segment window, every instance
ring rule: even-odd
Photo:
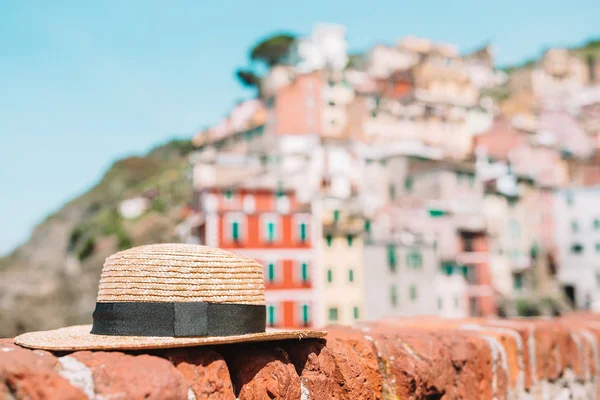
[[[395,247],[392,243],[387,246],[388,254],[388,263],[391,271],[394,272],[396,271],[396,256]]]
[[[455,297],[454,300],[455,309],[458,309],[460,304],[459,298],[457,297]]]
[[[571,223],[571,229],[573,233],[577,233],[579,230],[579,226],[577,222],[573,220]]]
[[[297,220],[297,233],[298,241],[301,243],[306,243],[306,242],[308,238],[308,225],[305,219],[301,218]]]
[[[572,192],[568,191],[566,191],[565,196],[566,201],[569,206],[572,206],[574,202],[574,200]]]
[[[329,321],[336,322],[334,321],[338,321],[338,308],[336,307],[332,307],[334,308],[329,308]]]
[[[303,262],[300,263],[300,271],[301,279],[302,283],[307,283],[309,280],[309,274],[308,267],[308,263],[303,261]]]
[[[354,307],[353,310],[354,319],[357,320],[359,319],[359,309],[358,307]]]
[[[262,232],[263,240],[268,243],[272,243],[276,241],[278,237],[279,221],[279,215],[264,215],[262,218],[262,222],[263,230]]]
[[[518,273],[514,275],[514,283],[513,281],[514,289],[517,290],[521,290],[523,287],[523,275],[522,273]]]
[[[571,253],[576,254],[582,254],[584,250],[583,246],[581,244],[577,243],[573,243],[571,247]]]
[[[390,301],[392,306],[395,307],[397,306],[397,299],[398,301],[397,294],[397,289],[395,285],[392,285],[390,289]]]
[[[451,276],[453,273],[454,269],[454,265],[450,263],[446,263],[442,265],[442,267],[446,275]]]
[[[594,219],[593,224],[594,230],[600,230],[600,219]]]
[[[415,285],[411,285],[409,289],[409,292],[411,301],[415,301],[417,298],[417,289]]]
[[[475,174],[471,173],[470,173],[467,174],[468,182],[470,187],[473,187],[475,182]]]
[[[309,307],[307,304],[303,304],[301,307],[301,311],[302,321],[303,326],[308,326],[309,324],[310,319],[309,318]]]
[[[240,237],[239,221],[235,220],[233,222],[232,220],[231,229],[232,235],[231,237],[233,241],[239,241]]]
[[[267,265],[267,279],[269,283],[274,283],[274,282],[276,278],[276,267],[274,262],[269,262]]]
[[[395,186],[393,183],[389,185],[389,196],[391,200],[394,200],[396,196]]]
[[[410,268],[414,268],[416,269],[421,267],[422,265],[422,257],[420,252],[416,250],[411,250],[407,255],[407,266]]]
[[[348,247],[352,247],[353,240],[353,236],[352,235],[348,235],[347,238]]]
[[[226,225],[228,228],[229,239],[233,242],[239,243],[243,239],[244,235],[244,220],[245,216],[243,214],[235,213],[226,215]]]
[[[458,185],[461,185],[463,180],[463,174],[462,172],[458,172],[456,173],[457,181]]]
[[[354,273],[352,269],[350,269],[349,272],[349,282],[351,282],[351,284],[354,280]]]
[[[328,234],[327,236],[326,234],[326,238],[327,246],[330,247],[331,247],[332,243],[332,235]]]
[[[224,197],[227,202],[231,202],[233,199],[233,191],[230,189],[228,189],[224,191]]]
[[[276,323],[276,309],[274,305],[269,305],[267,308],[268,325],[270,326],[274,326]]]
[[[443,307],[443,301],[441,297],[438,297],[437,301],[438,305],[438,309],[441,310]]]
[[[596,243],[595,246],[596,252],[599,253],[600,253],[600,243]]]
[[[328,269],[327,272],[327,280],[330,284],[332,282],[333,276],[332,269]]]
[[[413,178],[409,176],[405,178],[405,182],[404,183],[406,191],[409,192],[412,190],[413,184]]]

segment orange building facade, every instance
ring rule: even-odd
[[[201,214],[203,218],[197,233],[201,243],[233,251],[257,260],[264,266],[265,292],[267,307],[267,326],[293,328],[311,326],[313,322],[312,312],[314,299],[313,280],[315,263],[310,206],[298,203],[293,191],[276,191],[269,189],[241,189],[237,190],[212,188],[204,190],[199,194]]]

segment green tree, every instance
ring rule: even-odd
[[[255,88],[260,96],[260,84],[263,77],[258,71],[258,67],[265,67],[269,68],[279,63],[284,56],[288,53],[295,40],[295,35],[287,33],[277,34],[269,36],[258,43],[250,50],[249,55],[250,67],[245,67],[239,68],[235,71],[235,75],[242,85],[248,88]]]
[[[258,61],[262,62],[268,66],[271,67],[277,64],[288,52],[295,39],[295,35],[289,34],[279,34],[277,35],[271,36],[258,43],[250,52],[250,59],[253,61]]]

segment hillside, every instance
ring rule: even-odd
[[[9,337],[25,331],[47,329],[73,324],[90,323],[97,290],[97,285],[104,258],[120,249],[142,244],[177,240],[174,229],[182,216],[183,208],[191,197],[187,175],[188,167],[187,156],[192,149],[191,143],[187,141],[174,141],[154,149],[146,156],[125,158],[114,163],[98,184],[86,193],[71,201],[36,227],[29,240],[6,257],[0,259],[0,337]],[[117,213],[120,201],[149,192],[154,193],[150,208],[137,219],[125,220]]]

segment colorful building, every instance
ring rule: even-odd
[[[323,323],[350,325],[367,318],[365,306],[365,270],[363,262],[364,258],[364,247],[362,234],[364,226],[362,217],[350,214],[347,208],[324,212],[323,219],[323,231],[322,244],[319,252],[321,269],[325,275],[318,278],[323,279],[322,288],[322,310],[321,315],[325,317]]]
[[[568,187],[555,192],[554,201],[554,219],[558,261],[559,265],[558,278],[562,285],[564,291],[574,305],[578,308],[589,308],[595,303],[600,302],[600,213],[598,209],[598,199],[600,195],[600,186],[592,187]]]
[[[388,209],[386,213],[380,213],[370,222],[369,231],[365,234],[364,253],[365,283],[365,300],[367,319],[372,320],[393,316],[406,315],[439,314],[440,310],[439,303],[435,290],[437,284],[436,280],[440,273],[440,265],[435,240],[412,232],[407,229],[403,229],[402,224],[396,225],[393,210]]]
[[[214,187],[204,188],[199,194],[199,211],[201,218],[195,230],[201,244],[230,250],[257,260],[264,265],[265,291],[267,306],[267,325],[273,327],[301,327],[314,325],[312,311],[315,298],[313,287],[315,262],[310,205],[298,203],[294,192],[290,190],[275,190],[268,188],[249,188],[243,187]]]

